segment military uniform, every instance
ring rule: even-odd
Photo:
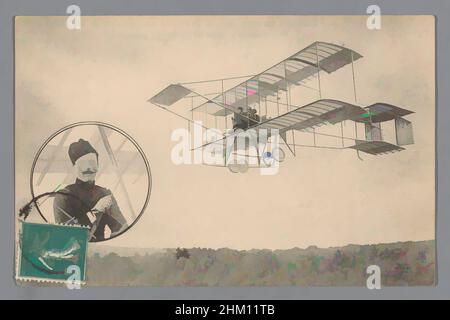
[[[97,241],[105,239],[105,227],[108,226],[112,234],[117,233],[127,227],[126,221],[122,214],[118,205],[110,190],[96,185],[94,182],[84,182],[78,179],[75,183],[67,186],[59,192],[62,192],[54,198],[54,213],[56,222],[62,224],[76,224],[86,226],[92,228],[93,224],[90,220],[87,215],[100,199],[108,195],[112,195],[112,205],[107,209],[101,217],[93,236],[92,240]],[[72,196],[64,195],[65,192],[74,195]]]

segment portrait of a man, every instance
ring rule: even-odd
[[[96,241],[100,241],[106,238],[105,232],[108,228],[110,232],[108,238],[120,233],[128,227],[127,223],[111,191],[95,184],[95,179],[99,168],[98,153],[87,140],[80,139],[70,145],[68,151],[68,155],[72,164],[76,178],[74,183],[66,186],[55,198],[54,205],[54,210],[55,222],[61,224],[74,224],[88,226],[91,230],[91,240]]]

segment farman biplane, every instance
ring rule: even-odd
[[[413,112],[390,104],[379,102],[367,105],[357,104],[354,62],[361,59],[362,55],[344,46],[322,42],[316,42],[258,74],[254,75],[175,84],[170,85],[149,99],[152,104],[183,119],[188,121],[189,130],[196,126],[219,131],[221,136],[212,140],[207,137],[202,144],[190,150],[214,144],[224,149],[222,160],[216,166],[227,167],[234,173],[246,171],[250,168],[262,168],[274,162],[282,162],[286,157],[286,153],[278,145],[282,145],[295,156],[297,147],[306,147],[356,150],[357,157],[362,160],[360,153],[375,155],[388,154],[404,150],[404,146],[414,143],[412,123],[404,118]],[[329,75],[346,66],[351,68],[354,102],[350,103],[338,100],[322,98],[321,78]],[[244,152],[249,150],[253,145],[258,151],[253,155],[241,152],[237,145],[237,138],[239,134],[250,132],[257,133],[263,130],[268,131],[268,138],[262,142],[257,139],[249,139],[244,145]],[[385,140],[383,127],[387,121],[394,128],[392,141]],[[319,137],[336,140],[337,147],[318,143]],[[306,135],[312,138],[309,144],[301,143],[298,135]],[[323,132],[323,127],[334,127],[339,133]],[[238,163],[230,158],[238,154],[245,160]],[[274,135],[275,131],[279,142],[275,148],[271,144]],[[351,128],[351,135],[343,133]],[[231,139],[231,149],[226,141]],[[214,92],[201,93],[206,89]],[[224,88],[232,81],[233,85]],[[352,122],[350,127],[346,122]],[[306,91],[312,92],[307,96]]]

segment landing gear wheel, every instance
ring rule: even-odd
[[[229,163],[228,168],[230,171],[230,172],[234,173],[238,173],[240,172],[239,169],[239,165],[237,164],[230,164]]]
[[[246,162],[242,163],[233,163],[228,165],[228,169],[233,173],[245,173],[248,171],[249,167],[248,163]]]
[[[246,173],[248,171],[249,167],[247,163],[243,163],[245,164],[240,164],[239,167],[239,172],[242,173]]]
[[[285,160],[286,156],[284,150],[280,148],[276,148],[272,150],[272,156],[276,161],[281,163],[282,162]]]

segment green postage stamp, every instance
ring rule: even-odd
[[[89,231],[87,228],[78,226],[69,226],[45,224],[41,224],[22,222],[19,236],[18,247],[18,260],[16,278],[23,281],[36,281],[73,284],[85,284],[86,255]]]

